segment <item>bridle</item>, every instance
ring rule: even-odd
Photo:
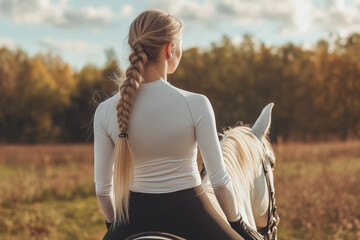
[[[269,197],[268,216],[267,220],[267,224],[265,227],[258,229],[258,232],[264,236],[265,240],[276,240],[277,238],[277,227],[279,223],[280,219],[279,215],[277,213],[276,201],[275,196],[275,192],[270,182],[269,170],[266,165],[265,161],[263,158],[262,163],[265,177],[268,189]]]

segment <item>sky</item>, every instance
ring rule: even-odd
[[[331,32],[344,37],[353,32],[360,32],[360,0],[134,0],[130,1],[120,0],[9,0],[0,0],[0,46],[6,46],[12,49],[19,47],[32,56],[39,52],[44,53],[51,52],[58,55],[78,71],[86,64],[104,65],[106,60],[105,49],[113,48],[116,52],[121,68],[128,66],[128,57],[130,52],[127,42],[127,36],[131,22],[144,10],[154,8],[166,10],[184,20],[183,50],[193,47],[206,48],[210,47],[212,43],[219,43],[225,34],[236,44],[240,43],[245,33],[250,35],[257,41],[263,41],[266,45],[277,46],[290,42],[308,47],[314,46],[319,39],[328,37]]]

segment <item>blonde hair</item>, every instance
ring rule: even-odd
[[[116,107],[119,128],[121,134],[127,134],[128,128],[128,122],[130,117],[132,105],[134,99],[138,88],[143,79],[143,72],[145,63],[157,63],[159,59],[160,51],[164,44],[174,41],[178,41],[183,29],[183,22],[176,17],[162,10],[153,9],[144,11],[137,17],[133,21],[130,26],[128,40],[132,52],[129,57],[130,65],[127,69],[125,79],[119,84],[120,98]],[[133,172],[132,151],[128,142],[128,138],[119,136],[116,142],[113,156],[114,160],[113,190],[114,198],[114,220],[113,227],[119,223],[125,223],[129,222],[129,197],[130,193],[129,188],[133,178]]]

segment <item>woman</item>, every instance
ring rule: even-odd
[[[98,105],[94,117],[94,147],[96,192],[101,209],[105,216],[108,231],[103,239],[123,239],[138,232],[153,231],[167,232],[188,239],[243,239],[239,234],[248,239],[260,239],[252,231],[247,231],[240,220],[231,181],[226,171],[217,135],[214,113],[210,101],[204,95],[183,90],[171,85],[167,80],[167,76],[176,70],[182,55],[183,21],[162,10],[148,10],[141,13],[130,25],[128,42],[132,50],[129,58],[130,64],[126,72],[126,78],[120,85],[120,91],[116,94]],[[214,209],[202,187],[196,161],[198,145],[217,198],[230,224],[226,223]]]

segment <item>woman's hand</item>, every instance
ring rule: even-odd
[[[229,221],[230,226],[240,235],[246,240],[263,240],[264,238],[263,236],[256,231],[254,230],[244,222],[242,216],[240,216],[240,219],[234,222],[231,222]]]

